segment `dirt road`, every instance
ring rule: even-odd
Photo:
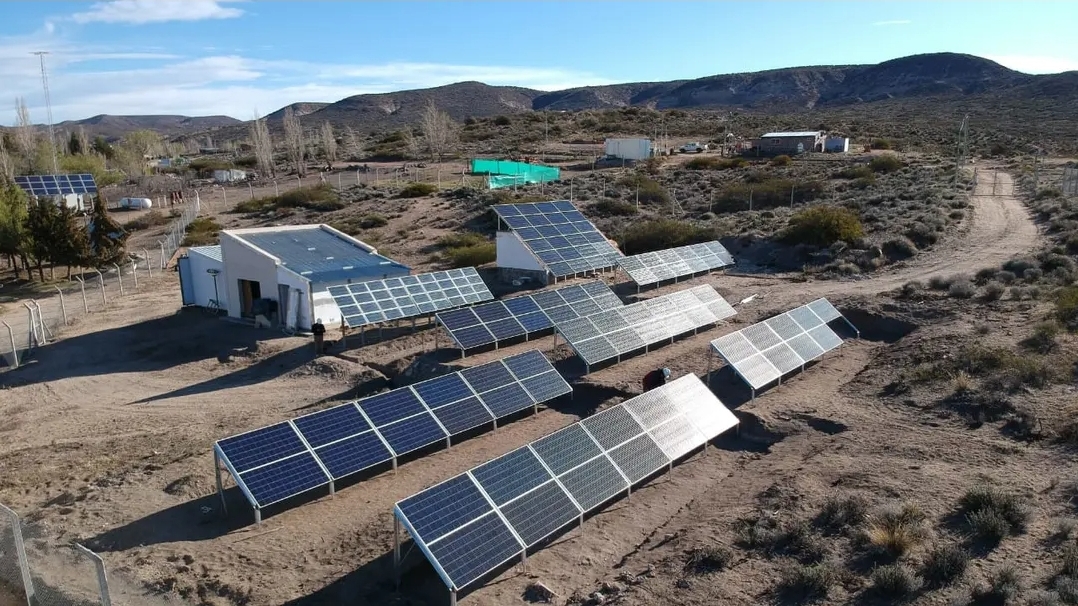
[[[950,276],[956,274],[973,274],[985,267],[997,267],[1010,258],[1029,252],[1038,246],[1039,232],[1029,212],[1017,198],[1013,177],[1005,172],[990,170],[980,171],[979,181],[971,201],[971,218],[964,232],[954,236],[952,245],[944,244],[907,262],[895,264],[892,268],[858,281],[822,281],[806,283],[801,291],[817,296],[827,296],[834,293],[870,295],[897,289],[909,281],[926,281],[935,276]],[[739,288],[768,288],[784,277],[764,278],[748,276],[730,276],[730,285]]]

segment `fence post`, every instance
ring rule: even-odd
[[[97,574],[101,602],[102,606],[111,606],[111,599],[107,576],[103,560],[99,555],[78,543],[73,543],[74,547],[90,559],[94,564]]]
[[[134,284],[136,291],[138,290],[137,271],[137,265],[135,261],[132,261],[131,264],[132,268],[132,272]]]
[[[143,253],[146,260],[147,266],[148,277],[152,279],[152,265],[150,257],[147,250],[143,249]]]
[[[163,271],[166,267],[165,246],[164,240],[159,240],[159,244],[161,253],[161,268]]]
[[[103,274],[96,268],[95,271],[99,277],[99,282],[101,290],[102,296],[103,306],[107,306],[107,299],[105,289],[105,284]]]
[[[4,513],[8,517],[12,527],[13,540],[15,545],[16,554],[23,582],[27,603],[30,606],[35,606],[37,601],[29,568],[21,526],[21,522],[17,514],[6,506],[0,504],[0,512]]]
[[[65,326],[69,325],[68,324],[68,319],[64,297],[62,289],[58,286],[53,287],[59,292],[59,298],[63,321]]]
[[[11,347],[12,351],[12,368],[19,368],[18,352],[15,341],[12,328],[10,326],[7,322],[0,322],[7,329]]]
[[[113,264],[117,271],[118,282],[119,284],[120,295],[124,297],[124,289],[122,279],[121,270],[120,266],[116,263]]]
[[[84,304],[84,313],[88,314],[89,312],[87,299],[85,291],[85,281],[81,277],[75,276],[75,279],[79,282],[83,304]]]

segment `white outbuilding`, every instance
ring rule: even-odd
[[[179,267],[184,304],[206,306],[213,297],[229,317],[254,319],[258,315],[274,318],[280,325],[299,330],[308,330],[315,319],[320,319],[328,329],[341,324],[340,310],[328,292],[328,287],[410,274],[410,268],[379,254],[374,247],[324,224],[228,230],[220,232],[220,247],[193,247],[180,261]]]
[[[628,160],[645,160],[651,157],[652,153],[652,143],[650,139],[646,138],[609,138],[605,140],[604,150],[605,156]]]

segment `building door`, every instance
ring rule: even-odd
[[[260,290],[260,282],[239,279],[238,282],[240,294],[240,301],[241,317],[253,317],[253,302],[262,297]]]

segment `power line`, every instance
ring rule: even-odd
[[[50,53],[47,51],[36,51],[31,53],[39,57],[45,101],[47,113],[47,123],[50,142],[50,148],[52,152],[53,170],[53,174],[59,174],[57,154],[57,143],[55,137],[52,112],[51,107],[51,101],[48,83],[47,71],[45,63],[45,55]]]

